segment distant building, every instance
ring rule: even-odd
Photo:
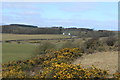
[[[72,34],[68,33],[69,36]]]

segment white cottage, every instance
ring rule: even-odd
[[[68,33],[69,36],[72,34]]]

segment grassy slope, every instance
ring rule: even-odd
[[[114,51],[110,52],[99,52],[95,54],[84,55],[82,58],[79,58],[72,63],[75,64],[79,64],[79,63],[83,64],[84,67],[89,67],[93,65],[97,67],[102,69],[109,70],[110,74],[112,74],[116,72],[117,69],[118,71],[118,52],[117,51]]]
[[[30,57],[31,55],[32,57],[35,52],[36,45],[22,44],[18,44],[12,43],[14,44],[7,43],[3,43],[2,48],[2,57],[3,63],[5,63],[9,61],[15,60],[26,59]]]
[[[20,34],[2,34],[2,40],[13,40],[26,39],[50,39],[63,38],[69,38],[69,36],[66,36],[54,34],[38,34],[34,35]]]

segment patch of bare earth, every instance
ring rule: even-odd
[[[92,66],[93,65],[98,68],[106,70],[109,70],[110,75],[111,75],[117,71],[118,69],[118,52],[116,51],[112,51],[110,52],[100,52],[92,54],[88,54],[84,55],[80,58],[76,59],[73,63],[74,64],[82,64],[83,67],[88,68]]]

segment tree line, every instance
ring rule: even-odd
[[[9,25],[3,25],[2,28],[2,33],[6,33],[19,34],[59,34],[66,33],[66,34],[70,33],[71,35],[71,36],[86,37],[106,37],[115,35],[115,33],[111,31],[104,30],[100,30],[96,31],[92,29],[86,28],[73,28],[75,27],[71,28],[63,28],[62,26],[58,27],[53,26],[55,27],[42,27],[42,28],[37,26],[27,25],[15,24],[11,24]]]

